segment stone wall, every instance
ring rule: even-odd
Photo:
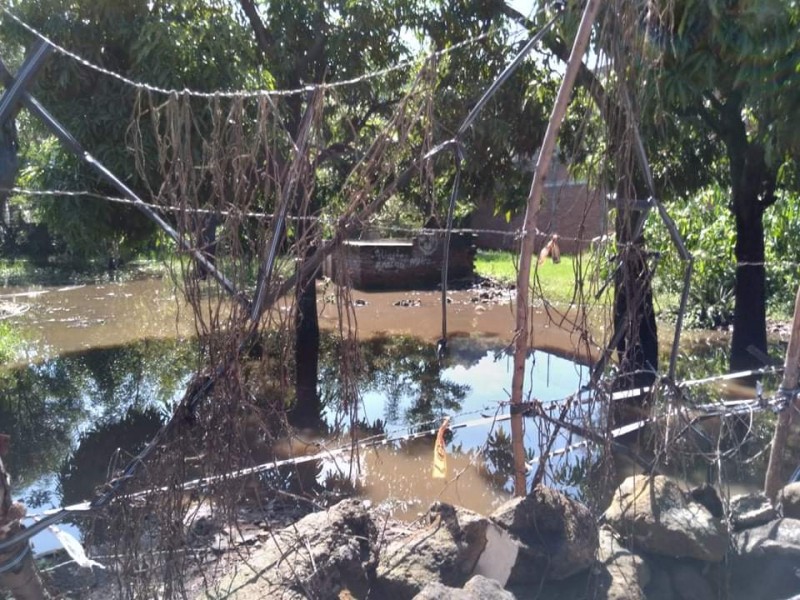
[[[347,284],[356,289],[414,289],[435,288],[441,281],[441,271],[444,258],[444,236],[440,234],[419,235],[409,240],[381,240],[347,241],[339,251],[332,254],[326,262],[324,273],[338,284]],[[474,275],[473,264],[475,249],[472,236],[464,235],[451,235],[448,277],[448,282],[471,279]]]

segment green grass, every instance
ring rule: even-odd
[[[0,320],[0,365],[11,361],[17,357],[23,347],[24,341],[19,331],[8,323]]]
[[[576,277],[579,261],[584,283],[585,295],[591,290],[590,302],[595,303],[593,292],[598,288],[597,260],[587,253],[580,257],[562,256],[560,262],[555,264],[549,259],[541,266],[537,265],[535,256],[532,266],[531,283],[535,296],[542,296],[550,302],[572,302],[575,291]],[[510,252],[502,251],[482,251],[477,252],[474,265],[476,273],[480,276],[491,279],[502,285],[512,286],[516,284],[517,278],[518,257]],[[602,302],[609,302],[607,289]]]

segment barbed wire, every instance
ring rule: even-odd
[[[126,198],[106,195],[86,190],[73,191],[63,190],[40,190],[16,187],[0,187],[0,192],[8,192],[16,195],[34,197],[84,197],[136,207],[140,204]],[[234,211],[226,209],[215,209],[193,208],[142,202],[146,207],[166,212],[185,214],[202,214],[228,216],[233,215],[270,220],[274,215],[270,213],[257,211]],[[388,224],[373,221],[364,224],[371,230],[417,235],[440,234],[448,230],[443,227],[416,227]],[[452,234],[475,235],[484,234],[519,239],[521,232],[517,229],[502,229],[471,227],[450,228]],[[732,265],[737,268],[756,266],[800,268],[800,261],[778,260],[767,260],[763,261],[738,261]],[[582,244],[593,244],[613,242],[614,236],[610,233],[587,238],[565,235],[558,233],[558,240]],[[336,218],[323,215],[309,216],[287,216],[286,219],[294,222],[303,221],[317,222],[329,226],[334,226],[338,223]],[[704,259],[695,257],[695,262],[720,262],[717,258]],[[549,236],[556,232],[541,231],[537,227],[536,234],[542,236]]]
[[[181,95],[202,98],[243,98],[272,97],[287,97],[315,91],[333,89],[355,85],[415,66],[427,60],[442,57],[488,38],[496,32],[493,30],[464,40],[441,50],[426,53],[385,68],[369,72],[349,79],[327,83],[307,84],[294,89],[276,90],[263,89],[255,90],[226,90],[204,91],[189,89],[166,88],[135,80],[101,66],[60,45],[5,7],[1,11],[34,36],[52,46],[56,51],[88,68],[139,90],[166,95]],[[528,36],[526,31],[517,31],[509,36],[509,44]]]
[[[202,214],[228,216],[233,215],[262,219],[270,219],[275,215],[271,213],[255,211],[235,211],[224,209],[191,208],[179,206],[142,202],[135,202],[126,198],[105,195],[90,191],[38,190],[17,187],[5,188],[0,187],[0,192],[8,192],[22,196],[39,197],[86,197],[131,206],[139,206],[144,205],[155,210],[183,214]],[[376,221],[364,223],[372,230],[378,230],[409,234],[439,234],[448,231],[443,227],[413,227],[380,223]],[[516,229],[498,229],[462,227],[449,229],[453,234],[484,234],[518,238],[521,233]],[[309,216],[287,216],[285,220],[314,222],[329,226],[336,226],[338,219],[324,215],[311,215]],[[588,244],[605,241],[607,236],[598,236],[591,238],[583,238],[560,235],[558,240]],[[536,229],[538,235],[549,236],[553,233]]]

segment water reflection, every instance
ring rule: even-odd
[[[12,449],[5,462],[14,479],[14,492],[30,509],[46,509],[85,499],[97,485],[105,480],[110,458],[118,447],[123,452],[135,452],[140,444],[149,437],[172,403],[182,392],[188,377],[195,369],[197,357],[192,345],[184,342],[149,340],[128,345],[67,354],[23,367],[0,368],[0,429],[12,434]],[[37,543],[37,550],[48,549],[54,542]],[[142,427],[142,414],[148,426]]]
[[[387,447],[362,451],[362,483],[365,493],[377,501],[406,505],[411,513],[435,499],[445,499],[485,512],[505,497],[508,487],[507,423],[491,423],[507,396],[503,390],[510,378],[511,359],[490,341],[467,338],[452,340],[447,360],[438,362],[433,345],[413,338],[396,336],[366,340],[359,349],[361,367],[354,388],[361,392],[357,418],[362,424],[362,435],[384,432],[395,441]],[[108,473],[134,455],[156,431],[196,369],[197,353],[192,342],[152,340],[121,346],[71,353],[37,364],[0,372],[0,421],[3,429],[14,433],[14,446],[8,463],[17,483],[14,490],[32,508],[46,508],[83,501],[106,480]],[[583,369],[564,359],[539,352],[529,358],[528,370],[533,391],[542,400],[564,397],[577,389]],[[324,417],[329,430],[342,423],[343,380],[334,339],[328,338],[321,361],[320,392],[325,402]],[[404,441],[404,435],[437,427],[444,416],[451,416],[454,426],[478,419],[475,427],[458,428],[447,438],[451,475],[461,474],[456,482],[431,481],[432,436]],[[309,493],[336,486],[331,472],[313,464],[303,468],[303,482],[290,482],[299,469],[289,468],[264,478],[276,486]],[[475,458],[488,439],[492,441],[484,458]],[[529,431],[529,445],[533,448],[538,441]]]
[[[437,363],[434,347],[414,339],[402,337],[368,341],[364,355],[366,373],[360,384],[362,419],[368,423],[378,421],[384,424],[388,438],[398,440],[388,448],[371,449],[367,452],[362,477],[363,493],[377,502],[385,502],[394,507],[396,516],[413,516],[435,500],[450,501],[486,514],[508,497],[511,488],[511,455],[507,400],[512,367],[511,357],[495,343],[473,338],[456,338],[449,343],[449,352],[445,362]],[[564,398],[577,391],[588,375],[586,368],[566,359],[540,351],[531,353],[526,364],[526,396],[546,403]],[[431,478],[433,435],[410,441],[403,440],[407,434],[437,428],[445,416],[450,417],[453,429],[446,439],[449,458],[449,479],[435,480]],[[546,433],[528,419],[526,438],[529,460],[534,459],[541,444],[540,434]],[[588,417],[584,407],[577,406],[570,411],[569,418],[579,421]],[[571,442],[569,434],[561,432],[554,447],[566,446]],[[572,458],[553,461],[556,469],[575,462]]]

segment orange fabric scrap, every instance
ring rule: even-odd
[[[552,258],[552,262],[556,264],[560,262],[560,249],[558,245],[558,235],[554,234],[550,240],[541,251],[539,255],[538,264],[542,266],[548,257]]]
[[[446,417],[444,420],[437,433],[434,450],[432,477],[435,479],[442,479],[447,478],[447,457],[444,437],[446,432],[449,428],[449,417]]]

